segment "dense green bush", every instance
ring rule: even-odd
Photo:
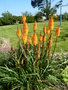
[[[35,21],[35,17],[33,16],[26,16],[28,24],[29,23],[33,23]]]

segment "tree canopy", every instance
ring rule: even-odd
[[[51,0],[45,0],[47,1],[43,0],[31,0],[31,3],[34,8],[37,7],[43,7],[41,6],[46,5],[46,2],[51,2]]]
[[[55,13],[56,13],[57,9],[61,4],[62,0],[61,0],[58,2],[52,7],[52,2],[56,0],[31,0],[31,6],[32,4],[33,8],[37,7],[42,10],[40,11],[43,13],[43,17],[44,16],[48,19],[49,19],[49,15],[51,15]]]

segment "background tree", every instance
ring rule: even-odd
[[[13,23],[12,17],[13,19],[13,17],[11,13],[7,11],[7,12],[2,13],[2,23],[5,25],[9,25]]]
[[[41,12],[37,12],[39,13],[36,13],[35,18],[36,21],[40,21],[38,20],[42,19],[43,14]]]
[[[63,15],[63,20],[68,20],[68,13],[66,11]]]
[[[40,9],[41,9],[41,11],[44,17],[45,16],[48,20],[49,18],[49,16],[56,13],[57,9],[61,4],[62,0],[61,0],[56,4],[52,7],[52,2],[55,0],[31,0],[31,4],[34,8],[37,7]]]

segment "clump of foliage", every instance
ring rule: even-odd
[[[61,75],[63,76],[63,80],[67,83],[68,86],[68,66],[62,71]]]
[[[43,36],[40,31],[39,37],[39,41],[36,34],[37,24],[37,23],[35,20],[33,27],[33,34],[30,38],[30,36],[28,36],[28,26],[26,22],[26,18],[24,15],[22,18],[23,24],[23,28],[21,25],[21,31],[17,26],[17,32],[16,32],[18,39],[18,48],[16,49],[15,50],[12,46],[11,50],[9,60],[5,60],[7,61],[4,63],[5,64],[0,66],[0,90],[31,90],[42,90],[48,88],[50,90],[56,89],[61,90],[63,89],[64,84],[62,79],[61,78],[60,74],[63,69],[64,68],[65,68],[67,63],[63,65],[61,62],[64,62],[64,60],[62,61],[60,60],[59,62],[54,60],[53,61],[53,57],[55,50],[56,46],[58,37],[60,34],[60,30],[59,25],[57,28],[55,33],[56,37],[55,45],[54,48],[53,53],[52,53],[51,49],[53,42],[53,36],[52,31],[54,27],[54,21],[52,17],[50,17],[47,29],[45,25],[44,24],[43,31]],[[53,54],[51,55],[50,53],[51,53]],[[46,37],[47,35],[47,39]],[[61,87],[62,89],[60,89]]]

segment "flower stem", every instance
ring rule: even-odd
[[[50,46],[48,52],[47,64],[48,65],[49,65],[49,61],[50,51]]]
[[[34,60],[35,50],[35,44],[33,47],[33,58]]]
[[[54,54],[57,42],[57,36],[56,38],[55,44],[54,48],[51,59],[52,59]]]
[[[15,52],[15,64],[17,70],[17,56]]]
[[[19,57],[20,55],[20,37],[19,39]]]

